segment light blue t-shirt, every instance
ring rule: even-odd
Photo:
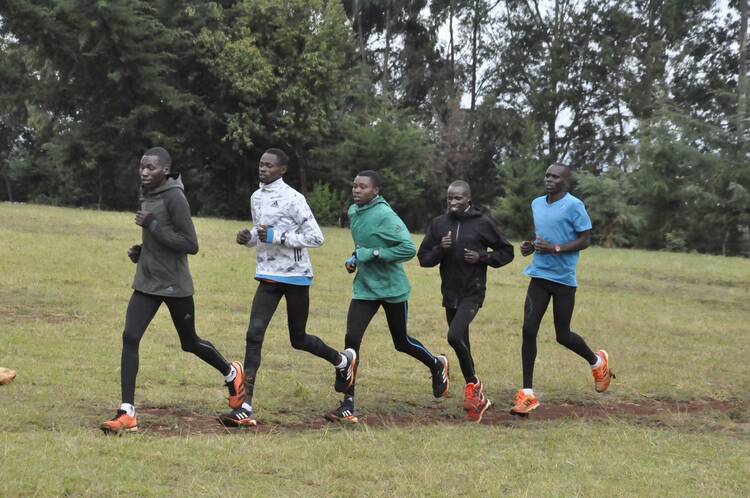
[[[583,202],[567,192],[564,197],[548,205],[546,195],[534,199],[531,204],[534,222],[536,239],[542,238],[553,244],[565,244],[578,238],[578,234],[592,229],[591,221]],[[577,287],[576,268],[579,257],[579,251],[561,253],[557,255],[534,253],[532,263],[523,271],[526,276],[544,279],[572,287]]]

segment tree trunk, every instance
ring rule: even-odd
[[[744,135],[747,91],[746,93],[747,65],[747,39],[748,17],[748,0],[739,0],[741,17],[740,24],[739,57],[738,96],[737,129],[738,150],[741,154],[744,148]]]
[[[298,146],[295,151],[297,157],[299,170],[300,186],[301,191],[304,196],[308,196],[308,190],[306,172],[306,158],[305,153],[302,146]]]
[[[480,16],[480,4],[481,0],[475,0],[474,7],[474,11],[472,31],[472,53],[471,76],[471,103],[470,108],[473,112],[476,106],[477,94],[478,49],[480,32],[479,34],[481,17]]]
[[[359,0],[354,0],[354,14],[356,18],[358,36],[359,46],[361,58],[361,62],[364,68],[366,62],[365,53],[365,44],[364,39],[362,22],[361,15],[361,8],[359,4]]]
[[[454,91],[455,89],[455,59],[454,36],[453,24],[454,20],[454,9],[453,0],[450,0],[449,7],[449,50],[450,68],[451,86],[451,90]]]
[[[8,201],[12,203],[13,201],[12,186],[10,180],[7,175],[3,175],[3,176],[6,186],[8,198]]]
[[[391,0],[386,0],[385,21],[385,44],[383,66],[383,74],[382,79],[383,95],[386,100],[389,98],[389,65],[391,38],[391,23],[390,19],[391,15]]]

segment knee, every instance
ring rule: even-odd
[[[454,350],[463,346],[463,342],[462,338],[460,334],[450,333],[449,332],[447,339],[449,344]]]
[[[138,348],[140,340],[139,336],[137,334],[130,332],[126,329],[123,333],[122,339],[124,348]]]
[[[304,334],[303,336],[297,336],[290,338],[290,341],[291,345],[294,349],[303,350],[305,349],[306,341]]]
[[[197,351],[197,345],[198,347],[197,341],[182,341],[181,343],[181,347],[182,351],[186,352],[193,353]]]
[[[558,331],[560,330],[556,331],[556,339],[557,343],[561,345],[566,346],[570,344],[572,339],[571,334],[569,330],[563,331]]]
[[[522,334],[524,339],[528,340],[535,339],[536,336],[538,332],[538,328],[533,327],[526,325],[524,325],[522,329]]]
[[[394,347],[396,351],[404,353],[408,351],[408,344],[404,341],[394,341]]]

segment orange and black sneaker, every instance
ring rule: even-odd
[[[509,412],[514,415],[527,416],[532,411],[539,407],[539,402],[534,394],[525,394],[521,388],[515,395],[515,404]]]
[[[227,414],[223,414],[218,417],[220,422],[223,425],[233,427],[253,427],[257,426],[257,422],[254,416],[252,409],[250,410],[240,407]]]
[[[608,354],[605,350],[599,350],[596,354],[601,360],[599,367],[592,369],[592,372],[595,384],[596,391],[601,393],[606,391],[608,388],[612,379],[616,377],[609,367]]]
[[[231,409],[239,409],[245,401],[246,397],[245,382],[245,377],[243,367],[239,362],[234,361],[230,364],[235,368],[236,374],[235,378],[231,381],[225,383],[228,390],[228,404]]]
[[[481,422],[483,415],[486,411],[491,405],[490,401],[483,393],[479,393],[479,398],[471,409],[467,410],[467,414],[466,419],[468,421],[477,423]]]
[[[357,355],[355,350],[351,348],[347,348],[341,353],[347,360],[347,364],[343,369],[335,368],[336,371],[334,388],[336,392],[344,392],[354,384],[357,370]]]
[[[124,432],[137,432],[138,430],[137,420],[135,416],[129,416],[125,410],[118,409],[116,415],[111,419],[101,424],[99,428],[103,431],[105,435],[118,435]]]
[[[349,398],[345,398],[340,404],[340,406],[334,410],[325,414],[324,418],[331,422],[337,422],[347,424],[357,424],[359,420],[355,413],[353,399]]]
[[[481,403],[483,395],[483,386],[478,378],[476,383],[467,383],[465,389],[465,395],[463,403],[463,410],[468,411],[475,409],[477,405]]]
[[[449,371],[448,358],[444,355],[438,355],[436,358],[436,366],[432,371],[432,380],[433,394],[435,398],[440,398],[445,397],[449,389]]]

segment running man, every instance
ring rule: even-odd
[[[136,213],[135,223],[142,228],[142,244],[132,246],[128,251],[128,256],[137,266],[132,286],[134,290],[126,311],[121,362],[121,383],[122,403],[113,418],[101,424],[100,428],[107,434],[138,431],[134,401],[136,378],[139,365],[139,344],[148,326],[162,303],[166,304],[179,337],[183,351],[191,352],[223,374],[229,393],[229,407],[240,407],[244,399],[244,377],[242,367],[238,362],[228,363],[210,342],[200,338],[195,331],[194,289],[186,255],[198,253],[198,241],[179,174],[171,174],[171,157],[165,149],[156,147],[145,152],[139,166],[142,189],[141,209]]]
[[[431,370],[433,394],[437,399],[447,395],[449,384],[448,358],[443,355],[435,356],[418,341],[407,334],[409,283],[402,264],[414,257],[416,250],[406,226],[380,194],[381,180],[378,172],[367,170],[359,173],[353,181],[352,192],[354,204],[347,210],[355,249],[352,257],[345,261],[345,269],[350,273],[356,273],[353,282],[353,295],[348,312],[345,342],[347,351],[352,350],[358,355],[364,334],[371,320],[381,306],[384,310],[395,349],[416,358]],[[346,423],[358,423],[358,418],[355,413],[354,396],[355,388],[353,380],[349,386],[338,373],[334,390],[344,393],[344,398],[339,407],[325,415],[326,420]]]
[[[534,254],[532,262],[523,272],[531,279],[526,295],[523,326],[522,352],[523,388],[517,392],[511,414],[526,416],[540,405],[533,391],[533,374],[536,355],[536,339],[540,324],[549,303],[552,298],[555,331],[557,342],[584,358],[591,367],[597,393],[606,391],[614,375],[610,370],[607,352],[601,349],[595,354],[580,336],[570,330],[570,324],[573,312],[577,285],[576,268],[580,252],[590,245],[592,224],[582,201],[567,192],[571,173],[569,167],[561,164],[553,164],[545,171],[545,195],[534,199],[531,204],[536,236],[534,241],[523,241],[520,246],[523,257]]]
[[[511,262],[514,257],[513,246],[500,234],[494,221],[471,205],[471,193],[469,184],[461,180],[452,182],[447,191],[447,213],[433,219],[418,250],[418,258],[421,266],[426,267],[440,266],[441,288],[448,326],[448,342],[456,353],[466,384],[464,394],[463,408],[467,413],[467,420],[478,423],[491,404],[484,392],[484,386],[477,377],[470,347],[469,326],[482,306],[485,295],[487,266],[498,268]]]
[[[280,149],[271,148],[265,151],[260,160],[259,167],[260,188],[251,195],[252,230],[244,229],[237,234],[236,242],[247,247],[256,247],[256,279],[259,283],[252,304],[246,338],[246,350],[244,363],[246,400],[231,412],[219,417],[225,425],[248,427],[257,425],[252,406],[256,375],[261,362],[261,350],[266,330],[282,297],[286,299],[289,337],[293,348],[305,351],[326,360],[334,366],[345,387],[353,385],[357,362],[355,350],[348,349],[340,354],[317,337],[306,333],[309,307],[309,290],[313,280],[313,270],[307,249],[322,246],[324,237],[303,195],[285,183],[283,177],[287,170],[289,157]]]

